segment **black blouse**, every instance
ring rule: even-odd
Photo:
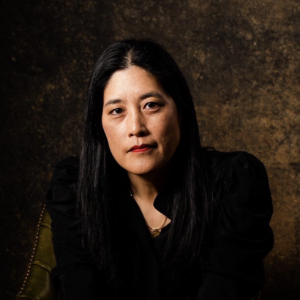
[[[252,154],[245,152],[236,152],[226,153],[215,151],[208,151],[209,159],[212,168],[223,172],[222,181],[218,186],[222,189],[221,193],[222,211],[218,217],[207,253],[205,264],[205,277],[201,280],[196,278],[191,284],[183,295],[172,295],[172,299],[191,300],[234,300],[251,299],[261,288],[264,282],[263,258],[272,250],[274,243],[273,233],[269,223],[273,212],[272,201],[267,174],[264,165]],[[47,208],[52,219],[53,244],[57,262],[57,266],[53,271],[53,275],[58,278],[64,299],[79,300],[114,299],[119,297],[105,292],[105,287],[93,260],[87,250],[82,247],[79,222],[76,212],[76,195],[79,165],[77,157],[66,157],[55,165],[50,189],[47,194]],[[145,221],[135,201],[131,197],[133,229],[144,252],[145,277],[141,287],[142,291],[140,298],[152,300],[167,299],[160,294],[157,254],[158,256],[168,233],[168,225],[163,229],[161,235],[153,239],[145,228]],[[166,207],[166,189],[157,195],[154,204],[155,208],[164,214],[168,215]]]

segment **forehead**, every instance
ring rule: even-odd
[[[138,97],[142,94],[150,92],[160,92],[161,94],[165,94],[162,87],[154,75],[139,67],[133,66],[127,69],[116,71],[111,77],[106,86],[104,90],[104,103],[114,98],[119,98],[121,99],[129,97]]]

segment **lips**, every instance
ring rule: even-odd
[[[143,144],[141,145],[136,145],[132,147],[129,151],[134,152],[144,152],[154,147],[148,144]]]

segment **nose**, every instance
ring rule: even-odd
[[[145,122],[144,117],[141,112],[137,111],[136,111],[129,113],[127,118],[128,134],[129,137],[135,136],[138,137],[145,136],[149,133],[148,132]]]

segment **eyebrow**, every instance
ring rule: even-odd
[[[122,102],[124,101],[119,99],[113,99],[115,100],[110,100],[106,103],[104,107],[108,105],[110,105]]]
[[[143,100],[150,97],[154,97],[158,98],[163,99],[163,97],[160,93],[156,92],[151,92],[147,93],[141,96],[140,99]]]
[[[160,93],[156,92],[149,92],[145,94],[144,93],[141,97],[140,95],[140,100],[143,100],[150,97],[154,97],[158,98],[163,99],[163,97]],[[104,107],[108,105],[112,105],[117,103],[124,102],[123,100],[119,99],[112,99],[114,100],[109,100],[104,106]]]

